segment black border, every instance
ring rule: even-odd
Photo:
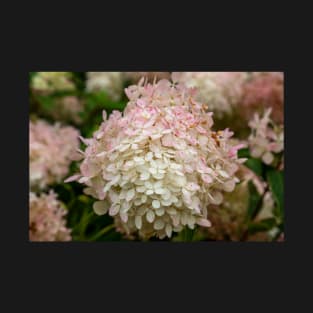
[[[110,32],[112,25],[102,25],[103,20],[93,27],[101,26],[104,31],[92,36],[92,30],[82,32],[85,22],[79,31],[72,26],[61,40],[50,35],[62,34],[62,29],[52,32],[52,26],[44,30],[42,36],[19,36],[19,44],[24,44],[24,49],[10,47],[10,68],[5,78],[5,90],[9,97],[3,100],[6,112],[3,116],[3,155],[8,159],[2,163],[6,176],[2,191],[5,199],[2,209],[8,216],[3,219],[5,255],[9,259],[7,270],[11,277],[7,289],[11,295],[24,293],[29,298],[27,309],[44,304],[50,309],[55,310],[72,309],[76,306],[89,311],[97,304],[104,311],[111,303],[117,310],[122,306],[131,311],[140,308],[168,311],[165,302],[173,300],[172,294],[178,296],[172,309],[180,307],[194,311],[201,307],[206,311],[227,306],[231,309],[235,306],[264,312],[281,309],[286,298],[285,294],[291,284],[293,289],[303,288],[301,278],[313,272],[305,268],[310,259],[307,255],[310,248],[303,245],[311,236],[309,212],[311,204],[305,204],[302,199],[311,192],[304,187],[312,184],[304,182],[307,167],[302,158],[300,144],[305,143],[300,134],[309,132],[310,121],[306,122],[302,108],[311,104],[300,98],[305,90],[304,73],[295,73],[290,63],[294,57],[288,55],[289,39],[282,25],[264,30],[267,19],[258,20],[260,28],[251,35],[239,31],[253,25],[253,16],[245,20],[246,24],[232,33],[232,26],[221,34],[215,34],[216,28],[206,20],[196,25],[205,31],[201,35],[189,29],[190,24],[163,24],[160,14],[156,32],[145,34],[139,26],[145,27],[150,20],[146,17],[140,23],[126,24],[119,34]],[[286,117],[286,164],[285,187],[286,221],[286,241],[282,243],[229,243],[219,242],[197,243],[164,243],[160,242],[142,243],[123,242],[89,243],[29,243],[27,236],[28,192],[28,72],[45,70],[67,71],[106,70],[118,70],[223,71],[237,70],[258,71],[285,71]],[[36,22],[44,22],[44,16],[38,16]],[[36,26],[30,34],[36,34]],[[165,33],[169,35],[165,43]],[[302,71],[307,70],[303,64]]]

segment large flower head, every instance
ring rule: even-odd
[[[172,77],[177,81],[186,84],[187,87],[195,87],[198,91],[196,99],[207,104],[209,111],[213,111],[219,119],[226,114],[231,114],[234,106],[238,103],[242,95],[242,87],[243,83],[247,78],[247,72],[175,72]]]
[[[30,241],[71,241],[71,231],[66,226],[66,221],[64,217],[66,214],[66,210],[62,206],[61,202],[58,201],[55,193],[51,189],[48,194],[43,193],[39,195],[39,196],[32,192],[30,192],[29,197],[29,237]]]
[[[59,182],[68,174],[69,166],[72,161],[79,146],[79,132],[74,128],[70,126],[62,126],[58,123],[51,125],[43,120],[38,120],[35,122],[30,121],[29,128],[29,146],[30,168],[30,182],[31,188],[44,188],[48,185],[55,182]]]
[[[92,92],[105,91],[112,100],[117,101],[121,98],[123,86],[123,80],[121,72],[87,72],[87,78],[86,87],[87,91]]]
[[[161,80],[153,84],[145,83],[142,79],[138,84],[128,87],[126,91],[129,101],[123,114],[117,111],[113,112],[108,119],[104,113],[104,121],[91,139],[83,140],[87,146],[79,174],[67,180],[77,180],[88,185],[84,192],[100,200],[94,203],[94,210],[99,215],[108,213],[116,219],[120,229],[123,225],[126,232],[139,231],[140,236],[147,238],[155,235],[160,238],[171,237],[172,231],[179,232],[185,225],[192,229],[197,225],[210,226],[210,222],[207,218],[207,204],[220,204],[223,199],[223,191],[229,192],[233,190],[237,181],[235,174],[238,168],[237,149],[241,147],[229,145],[229,138],[233,135],[228,129],[216,132],[210,130],[213,124],[212,113],[206,112],[202,105],[194,99],[193,90],[179,84],[174,84],[167,80]]]

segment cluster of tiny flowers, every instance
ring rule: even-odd
[[[247,72],[175,72],[173,75],[174,80],[186,84],[187,87],[194,87],[198,90],[197,99],[198,100],[207,104],[209,111],[213,111],[219,119],[226,114],[231,114],[233,111],[233,107],[237,105],[242,96],[242,86],[244,81],[246,80],[248,76]]]
[[[283,123],[284,119],[284,76],[283,72],[252,72],[249,79],[244,83],[243,87],[242,108],[241,113],[249,120],[255,111],[261,112],[266,108],[272,107],[272,117],[275,122],[279,123]]]
[[[260,118],[259,114],[255,112],[254,118],[249,122],[249,126],[251,129],[251,133],[248,140],[251,156],[257,158],[261,158],[264,163],[269,165],[273,163],[274,159],[274,153],[279,153],[283,151],[284,147],[284,132],[283,125],[277,125],[272,121],[270,117],[272,109],[270,108],[265,111],[265,112],[262,118]]]
[[[29,237],[30,241],[71,241],[71,231],[66,226],[66,222],[64,217],[66,214],[66,210],[62,206],[62,204],[57,200],[57,196],[52,190],[48,194],[42,193],[38,196],[34,193],[30,191],[29,198]]]
[[[142,77],[143,78],[144,78],[151,82],[152,82],[156,79],[157,80],[166,79],[170,79],[171,75],[170,72],[123,72],[124,79],[130,81],[134,83],[138,83]]]
[[[31,188],[39,188],[41,189],[54,182],[59,182],[68,174],[69,166],[72,161],[79,146],[79,132],[71,126],[62,126],[59,124],[51,125],[42,120],[38,120],[35,122],[30,121],[29,128],[29,146],[30,168],[30,182]]]
[[[121,72],[87,72],[86,88],[88,92],[94,92],[105,91],[112,100],[116,101],[120,100],[122,94],[123,86],[123,77]]]
[[[52,110],[48,112],[49,116],[50,116],[56,120],[60,121],[73,122],[76,124],[81,124],[82,120],[79,114],[83,111],[83,105],[81,101],[75,96],[67,96],[63,97],[60,97],[62,98],[56,100],[55,105]]]
[[[49,93],[57,91],[71,91],[75,89],[75,86],[72,80],[72,74],[69,72],[37,72],[35,76],[33,78],[31,84],[32,84],[32,88],[37,91]]]
[[[173,231],[178,232],[186,226],[193,229],[196,224],[206,227],[212,225],[207,218],[207,205],[212,204],[220,204],[223,199],[223,191],[232,192],[238,179],[235,174],[238,168],[237,150],[242,146],[229,146],[229,139],[233,134],[228,130],[214,132],[211,128],[213,124],[212,114],[205,111],[202,105],[194,99],[193,91],[180,84],[174,84],[167,80],[161,80],[153,84],[145,83],[143,79],[138,84],[128,87],[125,91],[129,101],[123,114],[114,110],[108,120],[104,111],[104,121],[91,139],[82,139],[87,146],[84,155],[84,159],[80,167],[80,173],[71,177],[67,181],[77,180],[87,185],[84,192],[98,199],[94,204],[94,211],[100,215],[108,213],[115,218],[117,223],[128,233],[137,231],[142,238],[154,236],[160,238],[171,237]]]

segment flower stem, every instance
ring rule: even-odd
[[[94,241],[96,240],[114,228],[114,224],[111,224],[104,228],[95,235],[88,240],[90,241]]]

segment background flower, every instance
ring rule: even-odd
[[[58,123],[51,125],[43,120],[38,120],[34,122],[30,120],[29,127],[29,147],[30,169],[30,184],[32,188],[44,188],[48,185],[55,182],[59,182],[69,173],[69,166],[76,154],[76,151],[79,146],[79,131],[70,126],[62,126]]]
[[[75,89],[75,86],[72,80],[72,76],[71,72],[37,72],[35,76],[33,78],[31,84],[32,88],[39,92],[50,93],[57,91],[71,91]]]
[[[248,80],[244,83],[243,88],[243,95],[241,103],[242,106],[241,111],[242,115],[248,120],[251,119],[255,112],[261,113],[267,108],[272,108],[272,116],[273,120],[277,123],[283,123],[284,119],[284,72],[252,72]]]
[[[121,98],[123,85],[123,80],[121,72],[87,72],[87,76],[86,87],[87,91],[94,92],[105,91],[112,100],[117,101]]]
[[[242,88],[243,82],[247,79],[248,75],[246,72],[176,72],[172,75],[174,80],[186,84],[187,87],[193,87],[197,89],[197,100],[203,102],[208,106],[208,110],[216,113],[217,118],[221,118],[226,114],[232,114],[234,105],[237,105],[241,98],[242,94]]]
[[[51,189],[48,194],[42,193],[38,196],[34,193],[30,191],[29,198],[29,237],[30,241],[71,241],[70,229],[66,228],[66,221],[64,217],[66,215],[66,211],[63,207],[61,203],[57,200],[57,196]]]

